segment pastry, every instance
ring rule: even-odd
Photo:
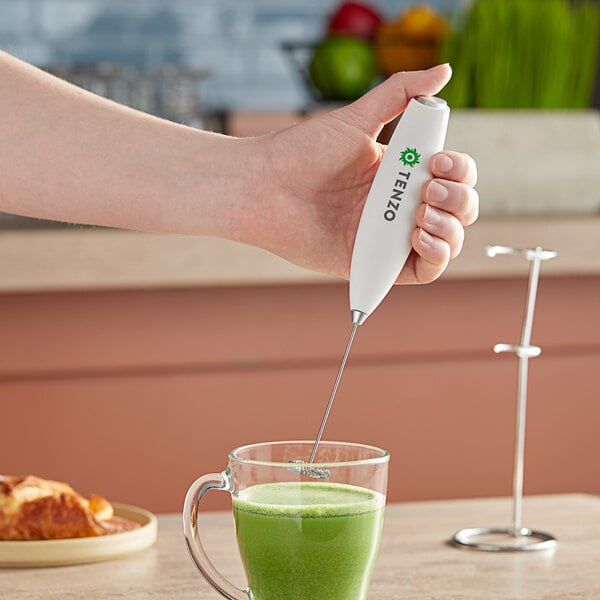
[[[37,540],[74,538],[99,536],[135,529],[138,524],[114,515],[112,504],[105,499],[95,494],[85,499],[66,483],[44,479],[30,475],[25,477],[0,475],[0,540]]]

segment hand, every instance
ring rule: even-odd
[[[257,214],[253,214],[251,230],[244,241],[263,247],[295,263],[310,269],[348,278],[353,245],[364,202],[385,149],[376,139],[383,126],[403,111],[412,97],[437,94],[451,76],[450,66],[443,65],[424,71],[397,73],[352,104],[259,140],[267,146],[268,163],[264,174]],[[464,227],[475,222],[478,212],[478,197],[473,187],[476,182],[476,165],[469,155],[448,151],[433,156],[430,167],[434,178],[423,187],[423,203],[418,209],[411,253],[396,283],[425,283],[433,281],[443,273],[449,261],[460,253],[464,237]]]

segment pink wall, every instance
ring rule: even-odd
[[[0,472],[14,474],[31,473],[67,481],[84,494],[93,491],[111,499],[139,505],[157,512],[179,511],[187,485],[199,474],[223,469],[228,449],[240,444],[271,439],[312,438],[316,432],[350,328],[346,285],[327,285],[11,295],[0,295],[0,406]],[[510,494],[517,364],[513,355],[495,356],[491,349],[496,342],[519,342],[526,280],[499,279],[476,281],[441,281],[428,286],[397,288],[359,331],[325,437],[383,445],[392,452],[389,492],[392,501]],[[576,491],[600,493],[600,438],[597,427],[600,422],[600,277],[547,278],[541,282],[532,342],[543,347],[542,356],[531,361],[525,489],[528,494]],[[214,492],[207,507],[226,507],[229,502]]]

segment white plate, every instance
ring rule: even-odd
[[[36,567],[79,564],[114,559],[147,548],[155,542],[157,535],[157,520],[153,514],[143,509],[128,505],[114,503],[114,515],[139,523],[141,527],[125,532],[94,537],[54,540],[0,541],[0,567]]]

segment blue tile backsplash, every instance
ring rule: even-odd
[[[283,109],[299,109],[306,105],[307,93],[281,47],[283,40],[312,41],[320,37],[326,15],[338,4],[338,0],[128,0],[0,0],[0,48],[42,67],[56,68],[64,65],[113,62],[139,68],[169,65],[206,69],[210,74],[199,84],[201,102],[205,109],[218,111],[238,108]],[[397,15],[406,5],[416,3],[397,0],[372,0],[388,18]],[[449,12],[466,0],[430,0],[430,4]]]

